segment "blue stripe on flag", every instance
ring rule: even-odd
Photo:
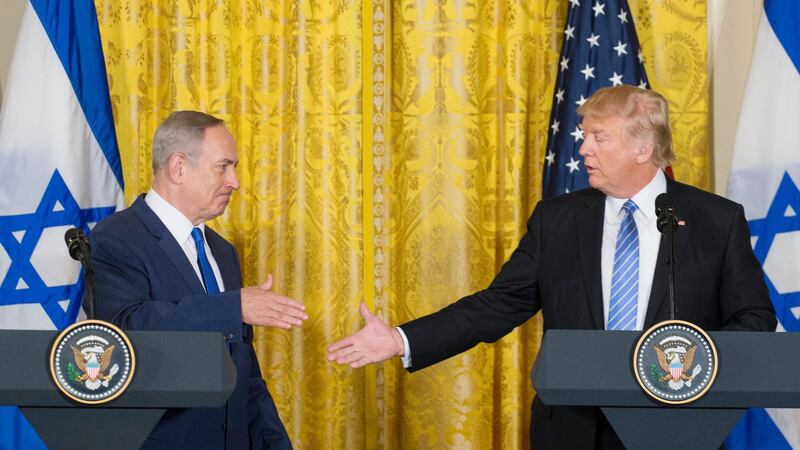
[[[39,436],[26,419],[16,407],[1,406],[0,409],[0,429],[3,431],[0,434],[0,449],[18,449],[33,450],[48,449]]]
[[[790,332],[800,332],[800,321],[792,311],[800,304],[800,294],[797,283],[797,256],[800,252],[800,241],[794,238],[800,230],[800,219],[796,214],[800,207],[800,190],[797,183],[800,164],[800,141],[796,132],[796,125],[800,116],[800,76],[800,31],[796,28],[800,15],[800,4],[795,0],[764,0],[764,17],[760,25],[739,121],[727,196],[743,205],[747,217],[755,255],[764,269],[765,280],[781,329]],[[725,442],[725,449],[788,449],[800,443],[796,420],[797,410],[753,408],[747,411]]]
[[[124,188],[123,177],[107,82],[107,77],[94,2],[82,0],[63,0],[55,2],[46,0],[31,0],[31,4],[38,16],[69,78],[87,121],[121,188]]]
[[[760,409],[749,409],[728,437],[725,443],[725,450],[731,450],[768,449],[769,450],[791,450],[791,447],[773,421],[765,410]]]
[[[800,73],[800,28],[797,27],[796,18],[800,16],[800,3],[796,0],[765,0],[764,7],[767,16],[774,32],[796,68]]]
[[[40,246],[44,231],[66,226],[77,226],[89,232],[89,224],[121,207],[123,179],[95,7],[92,0],[31,0],[30,5],[41,24],[71,85],[62,87],[73,90],[81,110],[75,110],[71,92],[43,91],[49,87],[64,85],[61,77],[42,77],[47,86],[33,87],[24,83],[8,85],[0,125],[0,168],[20,174],[46,166],[46,175],[50,180],[40,200],[21,204],[14,195],[0,196],[0,244],[11,261],[5,274],[0,274],[0,307],[18,304],[23,313],[13,318],[20,328],[63,328],[74,321],[81,306],[80,297],[83,287],[82,278],[76,277],[68,281],[58,277],[67,272],[64,260],[54,256],[44,265],[33,264],[34,250]],[[16,407],[0,407],[0,449],[46,449],[44,443]],[[71,113],[82,114],[114,176],[94,178],[87,172],[68,165],[76,160],[85,161],[85,153],[93,148],[84,125],[72,131],[78,135],[61,135],[72,118],[56,114],[50,104],[62,106],[68,101]],[[48,64],[53,52],[15,53],[11,69],[15,80],[25,79],[24,74],[32,70],[36,62]],[[24,139],[30,129],[71,142],[69,148],[50,147],[52,140]],[[89,203],[79,204],[86,196],[74,196],[84,187],[97,183],[108,188],[105,183],[113,186],[114,192],[100,194],[94,188]],[[39,45],[44,39],[37,25],[21,27],[20,40],[29,39]],[[74,158],[54,158],[50,165],[40,163],[53,151],[69,151]],[[41,314],[26,314],[31,303],[41,303],[41,309],[52,323],[41,323]],[[60,174],[66,170],[73,185],[68,186]],[[35,94],[37,101],[31,105],[24,104],[30,94]],[[27,11],[22,24],[30,24],[31,15]],[[40,189],[36,186],[22,186],[29,191]],[[42,121],[35,125],[28,124],[29,119]],[[69,302],[65,309],[60,305],[65,299]],[[35,61],[40,55],[49,61]]]

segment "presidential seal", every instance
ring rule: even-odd
[[[51,347],[50,360],[51,377],[61,392],[69,398],[79,403],[95,405],[109,402],[123,393],[131,382],[135,368],[135,355],[128,337],[117,327],[109,323],[96,320],[88,320],[74,324],[62,331]]]
[[[716,348],[708,335],[696,325],[683,321],[671,320],[658,323],[644,333],[635,347],[633,363],[635,375],[640,386],[645,392],[659,402],[669,404],[684,404],[697,400],[705,394],[714,382],[718,366],[718,358]]]

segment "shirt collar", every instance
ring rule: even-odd
[[[659,169],[651,181],[631,198],[637,206],[639,211],[648,219],[656,220],[655,207],[655,199],[660,194],[666,192],[667,186],[666,178],[664,174],[663,170]],[[606,200],[607,204],[615,214],[619,214],[624,204],[628,199],[621,199],[610,196],[606,196]]]
[[[148,191],[145,197],[145,201],[150,208],[163,223],[179,244],[189,238],[194,227],[189,219],[162,197],[151,187]],[[197,226],[204,232],[204,223]]]

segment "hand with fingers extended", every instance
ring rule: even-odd
[[[270,326],[279,328],[290,329],[293,325],[298,326],[309,317],[304,312],[304,305],[290,298],[271,291],[273,282],[271,273],[264,284],[241,289],[242,322],[252,325]]]
[[[403,340],[398,330],[389,326],[378,317],[370,312],[366,304],[362,302],[359,309],[361,316],[366,320],[366,325],[359,331],[333,344],[328,347],[328,361],[335,361],[340,364],[348,364],[354,368],[362,367],[368,364],[380,362],[395,356],[403,356],[405,352]]]

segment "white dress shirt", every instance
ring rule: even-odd
[[[194,240],[191,235],[192,230],[194,227],[190,220],[178,210],[164,199],[151,187],[145,197],[145,202],[161,221],[180,246],[194,269],[202,286],[203,280],[201,270],[198,263],[198,254]],[[221,293],[225,291],[224,283],[222,279],[218,265],[204,236],[204,244],[205,250]],[[197,226],[205,235],[205,225],[201,224]]]
[[[661,237],[656,225],[655,200],[659,194],[666,192],[666,179],[663,171],[658,170],[655,177],[641,190],[630,199],[638,206],[633,216],[639,235],[639,283],[637,311],[636,330],[642,329],[652,287],[654,274]],[[620,226],[625,214],[622,207],[628,199],[621,199],[606,195],[601,256],[601,277],[603,297],[604,317],[604,323],[607,328],[608,321],[613,264],[617,237]]]

